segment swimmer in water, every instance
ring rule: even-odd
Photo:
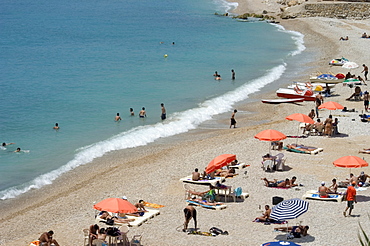
[[[58,123],[55,123],[55,127],[54,125],[53,129],[58,130],[59,130],[59,127]]]
[[[142,118],[146,117],[146,114],[145,107],[142,107],[142,109],[139,113],[139,117]]]
[[[20,152],[21,150],[22,149],[18,148],[13,152]]]
[[[130,115],[133,116],[135,115],[133,108],[130,108]]]
[[[119,113],[118,112],[115,118],[115,121],[118,121],[122,120],[120,116],[119,117]]]
[[[2,147],[6,147],[7,145],[11,145],[16,143],[7,143],[3,142],[2,145]]]

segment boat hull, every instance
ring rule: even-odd
[[[322,83],[327,84],[325,83],[332,84],[336,84],[341,83],[345,80],[343,79],[319,79],[316,77],[311,77],[310,80],[311,83]]]
[[[281,88],[276,91],[277,96],[280,97],[291,99],[297,98],[304,99],[304,101],[315,101],[315,98],[316,94],[311,95],[313,96],[308,96],[296,93],[293,89],[287,89]]]
[[[304,100],[304,98],[292,98],[290,99],[264,99],[260,100],[264,103],[271,104],[290,103],[303,102]]]

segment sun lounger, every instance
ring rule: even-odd
[[[211,180],[203,179],[205,180],[200,180],[196,181],[192,180],[192,175],[190,175],[186,177],[180,179],[180,181],[194,184],[207,185],[211,185],[215,186],[218,180],[221,184],[225,179],[225,177],[215,177],[215,178]]]
[[[339,202],[343,201],[343,195],[337,194],[329,194],[329,197],[325,198],[320,197],[317,191],[315,190],[309,190],[311,191],[307,191],[302,197],[304,199],[311,199],[327,201],[335,201]]]
[[[148,212],[145,212],[143,216],[136,217],[136,216],[127,215],[127,218],[130,219],[136,219],[132,222],[129,222],[129,226],[132,227],[137,227],[148,221],[149,219],[153,218],[161,213],[160,212],[159,210],[151,210],[147,209]]]
[[[192,204],[203,207],[204,208],[219,210],[224,209],[228,206],[224,204],[220,205],[210,206],[212,205],[206,205],[199,203],[195,201],[190,200],[186,200],[186,202]]]
[[[248,166],[251,166],[244,163],[238,163],[238,164],[230,166],[228,167],[231,168],[236,168],[234,169],[244,168]]]

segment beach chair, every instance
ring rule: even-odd
[[[245,200],[249,195],[249,193],[244,193],[242,192],[242,188],[240,187],[236,187],[238,188],[234,189],[234,191],[227,196],[231,196],[232,197],[234,202],[236,202],[236,198],[242,198],[240,199]]]
[[[263,167],[264,171],[272,171],[274,163],[273,160],[266,160],[264,161],[263,162]]]
[[[134,235],[132,239],[131,240],[129,245],[132,246],[142,246],[141,242],[142,236],[142,234],[137,234],[139,235]]]
[[[286,158],[282,158],[275,161],[276,168],[276,171],[284,171],[285,167],[285,164]]]

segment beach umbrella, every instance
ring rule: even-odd
[[[211,161],[206,168],[206,173],[208,174],[222,167],[227,165],[229,163],[235,160],[236,160],[236,155],[232,154],[224,154],[219,156],[218,156]]]
[[[295,114],[290,115],[285,118],[286,119],[291,121],[295,120],[296,121],[304,123],[314,124],[314,120],[312,119],[307,115],[299,113],[295,113]],[[298,126],[297,137],[299,133],[299,124]],[[298,139],[298,138],[297,138],[296,143],[297,145]]]
[[[138,211],[136,207],[128,201],[121,198],[108,198],[94,205],[93,208],[100,211],[106,211],[116,213],[133,213]]]
[[[359,65],[357,63],[353,62],[347,62],[343,64],[342,67],[348,69],[353,69],[359,67]]]
[[[333,110],[344,109],[344,108],[341,104],[331,101],[327,101],[329,102],[326,102],[322,104],[317,108],[320,109],[329,109],[330,111]],[[331,115],[331,112],[330,113]]]
[[[319,79],[330,79],[328,80],[332,79],[336,79],[336,77],[334,75],[330,74],[321,74],[316,77]]]
[[[254,138],[258,139],[262,141],[277,141],[282,140],[286,138],[286,135],[276,130],[270,129],[266,129],[268,130],[264,130],[255,135]]]
[[[293,242],[281,241],[278,241],[274,242],[268,242],[260,245],[263,246],[300,246],[300,245]]]
[[[292,198],[294,199],[285,200],[279,203],[272,208],[272,211],[270,215],[271,218],[277,220],[285,220],[294,219],[298,217],[304,213],[308,210],[309,203],[305,201],[298,198]]]
[[[254,138],[258,139],[262,141],[270,141],[270,142],[283,140],[284,139],[286,138],[286,135],[276,130],[270,129],[266,129],[268,130],[264,130],[255,135]],[[270,152],[270,147],[269,149],[269,154]]]
[[[333,164],[334,166],[346,168],[357,168],[364,167],[368,166],[368,163],[366,161],[359,157],[355,156],[344,156],[334,161]]]

